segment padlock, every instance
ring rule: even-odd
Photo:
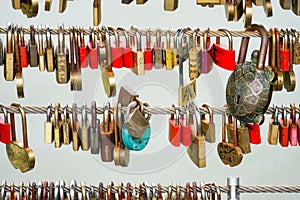
[[[227,129],[227,139],[228,143],[234,144],[234,127],[233,120],[236,120],[230,115],[228,115],[227,118],[226,131]]]
[[[290,53],[290,51],[288,47],[288,36],[286,32],[284,31],[283,30],[284,36],[284,37],[279,40],[281,40],[280,45],[280,65],[283,72],[287,72],[289,71],[290,63],[289,64],[290,58],[289,59]]]
[[[1,39],[0,40],[0,65],[1,67],[4,63],[4,54],[2,53],[4,53],[3,49],[4,51],[3,44],[3,43]]]
[[[259,124],[263,123],[264,119],[264,114],[267,110],[271,100],[273,90],[272,89],[272,82],[274,78],[274,74],[267,68],[265,68],[265,60],[267,51],[268,43],[268,33],[262,25],[252,24],[251,27],[246,29],[248,31],[252,31],[256,30],[260,33],[261,39],[261,44],[258,56],[257,64],[247,61],[245,62],[247,50],[247,45],[249,41],[250,37],[245,37],[242,39],[240,51],[236,68],[231,74],[227,82],[226,91],[226,100],[229,113],[238,119],[242,123],[254,123]],[[254,77],[250,79],[245,77]]]
[[[11,137],[10,139],[11,133],[10,129],[11,125],[10,123],[9,125],[8,118],[8,114],[6,108],[2,105],[0,105],[0,108],[2,108],[4,116],[4,118],[0,123],[0,142],[4,143],[5,144],[9,144],[11,141]]]
[[[15,68],[15,63],[13,45],[13,24],[9,23],[7,24],[6,35],[6,46],[4,49],[4,77],[6,81],[13,81],[15,78],[16,71]]]
[[[131,109],[127,109],[126,114],[126,119],[124,123],[125,128],[128,130],[131,136],[137,138],[141,137],[149,126],[150,115],[146,116],[148,117],[146,119],[142,110],[143,105],[140,101],[137,106]],[[138,99],[137,97],[136,100]]]
[[[68,110],[68,105],[65,105],[63,109],[63,117],[64,115],[62,123],[63,140],[63,142],[64,145],[69,145],[71,143],[72,139],[71,121],[71,118],[70,117],[67,108]]]
[[[268,133],[268,143],[271,145],[277,145],[279,132],[279,127],[278,112],[278,108],[276,104],[274,104],[273,107],[273,113],[271,118],[270,119]]]
[[[174,59],[173,50],[172,51],[171,47],[170,43],[171,45],[170,29],[168,28],[166,32],[166,41],[165,58],[165,62],[166,70],[171,70],[173,69],[175,65],[174,63]]]
[[[293,46],[292,52],[293,52],[292,56],[293,64],[300,64],[300,50],[299,35],[297,31],[293,29],[290,30],[292,31],[294,35],[294,39],[292,45],[293,43],[292,47]]]
[[[297,120],[297,137],[298,135],[297,139],[298,137],[298,143],[300,146],[300,112]],[[300,106],[299,104],[298,109]]]
[[[156,69],[160,69],[164,68],[165,64],[165,58],[164,60],[165,51],[163,47],[163,44],[161,42],[161,30],[158,28],[156,31],[156,42],[154,52],[154,68]]]
[[[131,102],[137,100],[135,99],[139,97],[139,95],[133,92],[129,87],[123,86],[120,88],[118,99],[118,103],[122,104],[120,105],[122,106],[126,106],[124,107],[128,106],[129,102],[130,104]]]
[[[246,126],[247,127],[249,131],[250,143],[253,144],[260,144],[261,142],[260,129],[260,125],[258,124],[251,123],[247,123]]]
[[[130,47],[129,37],[127,32],[124,28],[120,28],[120,27],[116,30],[121,30],[123,32],[125,39],[125,47],[123,47],[123,54],[122,52],[123,58],[123,66],[127,68],[133,68],[133,51],[131,45]]]
[[[100,146],[100,141],[99,137],[100,135],[99,128],[100,124],[99,120],[97,120],[96,103],[96,101],[92,101],[91,104],[91,131],[90,138],[91,154],[99,154]]]
[[[10,113],[11,128],[11,132],[12,136],[11,143],[6,145],[6,150],[8,157],[8,158],[15,169],[19,169],[22,173],[26,172],[34,168],[35,164],[35,157],[33,152],[30,148],[28,144],[27,126],[26,115],[24,110],[20,105],[16,103],[12,103],[11,106],[17,108],[21,114],[22,120],[23,143],[19,143],[16,139],[15,124],[14,113]]]
[[[180,146],[181,138],[181,124],[179,115],[179,111],[177,107],[176,109],[174,105],[173,106],[175,109],[175,115],[173,114],[171,114],[171,116],[169,120],[169,141],[173,146],[178,147]]]
[[[291,4],[293,13],[297,15],[298,17],[300,14],[300,1],[298,0],[292,0],[292,6]]]
[[[141,137],[134,137],[132,136],[130,131],[126,128],[125,123],[122,127],[122,139],[125,147],[126,147],[130,150],[139,151],[145,148],[147,145],[149,141],[151,132],[150,124],[148,122],[148,126]],[[135,108],[137,106],[137,102],[136,101],[132,101],[127,107],[127,111],[128,110]],[[125,120],[128,120],[128,116],[127,115]]]
[[[146,31],[146,48],[144,48],[144,66],[145,70],[152,70],[153,66],[153,58],[154,50],[152,45],[151,44],[150,28],[147,28]]]
[[[115,47],[112,47],[111,45],[111,50],[112,64],[111,62],[112,67],[118,68],[122,68],[123,66],[122,47],[121,49],[120,45],[119,36],[117,32],[114,28],[110,27],[107,28],[114,33],[115,39]]]
[[[88,118],[87,111],[87,104],[84,102],[82,106],[81,123],[81,127],[80,125],[79,131],[78,131],[81,142],[81,149],[84,151],[88,151],[90,148],[90,134],[91,136],[90,127],[90,122]]]
[[[23,27],[20,27],[20,46],[19,44],[20,51],[20,55],[21,67],[23,68],[27,68],[28,66],[28,60],[27,41],[26,42],[24,38]]]
[[[179,51],[177,43],[178,45],[178,37],[181,30],[182,29],[178,29],[175,33],[173,39],[173,46],[172,50],[173,56],[173,62],[174,66],[178,66],[179,64]]]
[[[187,147],[191,145],[192,139],[192,129],[190,121],[190,116],[191,118],[188,107],[186,107],[186,114],[184,119],[184,115],[182,115],[180,119],[181,125],[181,129],[180,140],[182,145],[187,146]]]
[[[39,71],[44,72],[45,70],[45,54],[43,45],[44,45],[42,29],[42,26],[40,25],[38,25],[38,53],[39,67]]]
[[[135,39],[136,47],[136,51],[133,51],[133,59],[134,67],[132,68],[132,72],[139,76],[143,75],[145,74],[144,63],[144,54],[142,50],[141,40],[141,36],[140,32],[138,28],[134,26],[131,26],[131,31],[132,29],[135,33]]]
[[[44,143],[47,144],[51,144],[53,141],[54,137],[53,132],[54,134],[53,126],[53,122],[54,118],[52,118],[51,109],[52,105],[51,103],[47,106],[46,121],[44,123]]]
[[[289,141],[289,124],[287,118],[287,109],[285,105],[283,103],[282,107],[283,113],[282,112],[282,117],[279,122],[280,123],[279,136],[279,141],[282,147],[288,147]]]
[[[80,39],[80,46],[78,47],[79,49],[79,53],[80,55],[79,60],[81,69],[82,68],[87,68],[88,64],[88,48],[85,43],[85,41],[83,27],[80,27],[79,29],[80,35],[79,33]],[[76,62],[78,62],[77,60]]]
[[[288,92],[293,92],[295,90],[296,84],[296,77],[295,73],[293,69],[292,56],[293,55],[292,51],[293,49],[290,35],[292,35],[291,31],[287,29],[286,30],[285,32],[287,36],[287,44],[289,51],[289,71],[283,72],[284,87],[287,91]]]
[[[250,139],[249,135],[249,131],[247,127],[245,125],[241,124],[238,126],[237,127],[238,141],[238,145],[241,149],[244,155],[245,154],[250,153],[251,151]]]
[[[189,57],[189,53],[190,47],[189,49],[189,44],[191,44],[190,38],[188,43],[188,37],[186,36],[184,36],[186,32],[187,31],[191,31],[191,28],[187,27],[183,29],[182,28],[181,33],[182,33],[184,34],[180,37],[181,39],[182,55],[182,62],[186,61]]]
[[[195,29],[197,30],[194,30],[192,38],[192,47],[190,51],[189,52],[189,75],[190,79],[194,79],[199,77],[201,73],[201,68],[202,68],[201,64],[202,64],[201,58],[201,54],[200,49],[197,44],[197,32],[201,30],[199,29]]]
[[[97,33],[97,38],[98,52],[98,63],[100,67],[101,70],[106,68],[107,66],[108,61],[107,60],[107,53],[106,34],[103,34],[103,32],[102,27],[98,26],[97,29],[98,35]]]
[[[48,72],[54,72],[56,68],[56,62],[54,54],[54,46],[52,41],[51,34],[50,26],[47,23],[46,28],[46,35],[45,48],[45,52],[46,68]]]
[[[114,148],[114,126],[112,118],[111,120],[110,108],[110,104],[107,100],[107,102],[105,102],[104,107],[103,120],[100,126],[100,141],[101,147],[100,151],[101,153],[101,160],[104,162],[109,162],[113,161],[114,155],[113,156]]]
[[[89,37],[88,48],[89,61],[89,65],[91,69],[98,69],[98,48],[95,35],[95,32],[94,28],[91,28],[91,33]]]
[[[39,59],[37,58],[39,58],[38,54],[37,43],[35,37],[35,29],[33,25],[31,25],[30,28],[30,39],[28,43],[29,55],[29,63],[31,67],[37,67],[39,64]]]
[[[232,36],[228,30],[224,29],[219,29],[219,31],[223,31],[227,35],[229,42],[229,48],[223,46],[225,45],[221,44],[220,43],[220,37],[217,37],[216,39],[216,43],[213,44],[213,55],[212,57],[215,64],[220,67],[231,71],[235,69],[235,51],[233,48]]]
[[[80,148],[81,143],[79,135],[80,122],[79,121],[77,118],[77,112],[76,114],[77,105],[78,104],[74,103],[72,105],[72,145],[73,151],[79,151],[79,146]]]
[[[208,109],[207,110],[209,114],[209,119],[206,119],[204,114],[201,117],[201,127],[202,133],[204,133],[206,141],[210,143],[214,143],[216,140],[215,125],[213,119],[213,112],[211,108],[211,107],[206,104],[203,104],[202,107],[206,109]]]
[[[212,70],[213,66],[213,62],[212,55],[213,47],[210,43],[210,38],[211,37],[207,36],[207,32],[210,30],[206,30],[203,34],[203,47],[201,51],[201,63],[202,61],[201,68],[201,73],[206,74],[207,74]]]
[[[289,137],[290,145],[293,146],[297,146],[298,142],[297,126],[296,117],[296,111],[295,104],[291,104],[290,107],[291,110],[289,124]]]
[[[54,118],[53,125],[54,131],[53,129],[54,133],[54,147],[57,148],[61,147],[63,138],[62,131],[62,120],[60,112],[59,114],[60,104],[58,103],[56,103],[54,110]]]

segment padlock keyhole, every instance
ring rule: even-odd
[[[238,104],[242,103],[240,101],[241,98],[240,95],[237,94],[235,97],[237,97],[235,99],[235,103]]]

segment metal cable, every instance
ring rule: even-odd
[[[229,31],[229,32],[232,36],[233,37],[260,37],[259,33],[255,31]],[[223,31],[217,31],[206,29],[199,29],[201,30],[197,32],[197,36],[203,36],[204,32],[207,32],[207,35],[213,37],[227,37],[227,34]],[[90,35],[91,33],[91,29],[83,28],[84,35]],[[56,35],[58,35],[58,29],[54,28],[50,29],[51,34]],[[156,28],[152,28],[149,32],[151,36],[156,36]],[[190,30],[185,32],[185,36],[187,36],[191,37],[193,33],[194,30]],[[30,28],[27,28],[23,27],[23,33],[26,34],[30,34]],[[4,27],[0,27],[0,34],[6,34],[6,28]],[[119,30],[117,30],[117,26],[115,29],[119,35],[124,36],[124,35],[123,31]],[[95,30],[96,35],[99,31],[103,34],[105,34],[103,30],[101,30],[101,27],[97,27],[100,28]],[[68,36],[70,32],[70,29],[65,27],[64,32]],[[146,36],[146,30],[140,29],[142,30],[139,30],[141,35]],[[134,36],[134,31],[129,29],[127,31],[129,35]],[[161,30],[161,34],[162,36],[166,36],[167,30]],[[176,31],[174,30],[170,30],[170,35],[173,37]],[[43,34],[46,34],[46,30],[47,29],[43,28],[41,29]],[[114,36],[114,32],[111,30],[109,31],[111,36]],[[34,29],[36,34],[38,33],[38,29],[36,28]],[[284,35],[282,31],[279,31],[280,35],[282,36]],[[79,33],[79,27],[74,27],[78,31]],[[268,35],[271,36],[271,32],[268,32]],[[298,35],[300,32],[297,31]],[[292,33],[293,35],[296,33]]]
[[[175,111],[176,107],[164,107],[166,108],[156,106],[154,107],[145,107],[144,109],[144,113],[146,114],[159,115],[166,115],[175,114]],[[23,108],[26,114],[46,114],[47,108],[47,106],[23,106]],[[211,107],[213,112],[213,114],[223,114],[227,111],[225,107]],[[7,111],[9,113],[19,113],[19,111],[17,108],[10,106],[3,106]],[[186,108],[184,107],[177,107],[179,111],[180,114],[186,114]],[[97,114],[103,114],[103,107],[97,107],[96,110]],[[266,110],[266,114],[272,114],[274,111],[273,107],[269,107],[267,111]],[[208,110],[205,108],[199,107],[200,111],[204,114],[208,114]],[[78,106],[77,108],[76,106],[76,112],[77,114],[81,114],[82,107]],[[67,113],[71,114],[72,113],[72,109],[73,108],[69,107],[67,109]],[[62,105],[59,109],[59,113],[63,114],[63,107]],[[280,115],[282,112],[282,107],[278,106],[278,111]],[[91,114],[91,108],[87,106],[87,113]],[[195,114],[194,109],[190,108],[189,111],[190,113]],[[122,107],[122,112],[126,114],[126,107]],[[296,112],[300,114],[300,107],[296,107]],[[289,114],[292,110],[288,107],[287,106],[287,111]],[[52,105],[51,110],[53,114],[54,112],[54,108]],[[113,113],[113,108],[111,108],[109,112]],[[3,109],[1,107],[0,112],[1,113],[3,113]]]

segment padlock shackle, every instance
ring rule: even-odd
[[[273,113],[274,119],[274,123],[277,124],[279,123],[279,119],[278,116],[279,118],[278,114],[279,116],[277,104],[274,103],[273,106],[273,111],[274,109]]]
[[[106,58],[108,69],[106,70],[111,71],[112,69],[111,62],[112,64],[111,57],[111,48],[110,43],[111,45],[109,31],[106,26],[102,26],[102,28],[104,31],[106,39],[105,42],[106,40],[105,44],[106,50]]]
[[[179,34],[179,48],[178,46],[179,50],[179,86],[183,86],[183,47],[182,45],[185,32],[191,30],[189,27],[188,27],[181,29],[181,30]]]
[[[174,35],[173,44],[173,48],[177,49],[178,45],[178,36],[181,31],[181,28],[177,29],[177,30]]]
[[[58,53],[65,53],[64,51],[65,47],[65,43],[64,30],[64,25],[63,23],[59,23],[58,34]],[[31,37],[31,34],[30,35]]]
[[[151,39],[150,32],[150,28],[149,26],[146,30],[146,49],[151,49]]]
[[[135,34],[136,45],[137,47],[137,51],[142,51],[141,40],[141,35],[139,29],[135,26],[131,26],[131,30],[133,30]]]
[[[20,37],[20,46],[23,47],[25,46],[25,42],[24,35],[23,27],[21,26],[19,27]],[[47,26],[46,27],[47,29]]]
[[[285,104],[282,105],[282,111],[283,109],[282,114],[283,125],[286,126],[287,126],[287,108]]]
[[[92,101],[91,104],[91,126],[93,130],[94,134],[96,131],[96,122],[97,118],[96,105],[96,101]]]
[[[168,27],[166,31],[166,48],[168,51],[171,47],[170,42],[171,44],[170,32],[170,28]]]
[[[229,47],[228,46],[229,50],[231,50],[233,49],[233,41],[231,33],[226,29],[220,29],[217,31],[222,31],[227,35]],[[218,40],[218,43],[216,42],[218,45],[220,42],[220,37],[217,37],[216,40]]]
[[[162,29],[158,28],[156,30],[156,48],[161,48],[161,30]]]
[[[55,106],[54,111],[54,126],[57,127],[59,126],[60,114],[59,113],[60,105],[58,102]]]
[[[256,68],[260,70],[264,70],[265,64],[265,60],[267,52],[269,40],[268,38],[268,34],[264,26],[256,24],[252,24],[251,27],[247,28],[246,31],[255,31],[255,30],[259,32],[261,39],[260,49],[257,63]],[[247,48],[248,50],[248,44],[250,37],[243,37],[240,48],[239,59],[238,63],[244,59],[245,57],[246,59]]]
[[[118,27],[117,30],[119,30],[123,32],[125,39],[125,44],[126,42],[125,47],[128,48],[130,47],[129,41],[129,37],[127,32],[124,28],[120,27]]]
[[[30,44],[32,45],[36,45],[36,44],[35,41],[36,43],[35,38],[35,32],[34,25],[30,25]]]
[[[87,126],[87,105],[85,101],[82,106],[82,113],[81,116],[82,114],[81,120],[82,118],[81,124],[83,128],[86,128]]]
[[[72,125],[73,123],[72,127],[72,131],[77,131],[76,125],[77,121],[77,111],[76,113],[77,104],[74,102],[72,105]]]
[[[197,47],[197,33],[201,30],[198,28],[194,30],[192,36],[192,47],[195,51]]]
[[[108,27],[108,30],[112,32],[113,32],[115,40],[115,48],[119,48],[119,35],[116,30],[117,29],[115,29],[112,27]]]
[[[212,124],[213,124],[213,112],[210,106],[206,104],[203,104],[202,107],[207,109],[209,114],[209,123]],[[204,114],[201,116],[206,116]]]
[[[52,121],[51,120],[51,111],[52,105],[50,102],[47,107],[46,114],[47,123],[48,122]]]
[[[290,119],[291,119],[293,125],[296,125],[296,112],[295,103],[291,103],[290,106],[291,111],[290,115]]]
[[[38,44],[39,48],[38,46],[39,50],[39,54],[43,53],[44,50],[43,45],[43,36],[42,27],[39,23],[38,28]]]
[[[0,109],[2,109],[4,116],[4,123],[7,124],[8,122],[8,113],[6,108],[1,104],[0,105]]]
[[[49,24],[47,24],[46,27],[46,47],[47,49],[52,48],[52,44],[51,31]],[[25,42],[23,32],[23,27],[20,32],[21,39],[21,45],[24,46],[25,44]],[[22,40],[24,41],[23,43]],[[23,39],[21,38],[23,37]]]
[[[22,119],[22,125],[23,141],[23,148],[28,148],[28,141],[27,130],[27,126],[26,115],[24,110],[23,107],[22,107],[17,103],[12,103],[11,106],[17,108],[19,111],[21,115]],[[16,124],[11,122],[12,126],[16,126],[14,125]],[[13,120],[14,120],[14,116],[13,114],[10,116],[13,116]]]
[[[7,43],[6,46],[7,50],[6,48],[7,53],[12,53],[13,51],[13,35],[12,37],[13,33],[12,34],[13,30],[13,24],[9,22],[7,25],[6,34],[6,39]]]

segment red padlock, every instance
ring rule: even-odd
[[[150,31],[149,27],[146,31],[146,48],[144,50],[144,69],[147,70],[152,70],[153,66],[153,47],[151,47],[151,40]]]
[[[289,71],[290,65],[290,51],[288,47],[288,35],[286,34],[285,33],[283,38],[280,38],[280,64],[282,71]]]
[[[192,131],[190,123],[190,118],[189,111],[190,110],[186,109],[186,117],[185,119],[183,115],[180,119],[181,127],[181,144],[185,146],[190,146],[192,141]]]
[[[212,70],[213,66],[212,51],[213,49],[210,41],[210,37],[207,36],[208,29],[204,32],[203,39],[203,48],[201,52],[202,64],[201,73],[206,74],[207,74]]]
[[[111,47],[111,49],[112,67],[118,68],[122,68],[123,66],[123,56],[122,58],[123,51],[121,47],[120,48],[119,36],[117,32],[114,28],[110,27],[107,28],[114,33],[115,37],[115,47]]]
[[[226,49],[223,44],[220,44],[220,37],[217,37],[216,39],[216,43],[213,44],[213,60],[216,65],[227,70],[233,71],[235,68],[235,50],[232,49],[233,47],[232,37],[229,31],[225,29],[219,29],[219,31],[222,31],[226,33],[229,40],[229,46],[228,50],[226,46]]]
[[[123,66],[127,68],[133,68],[134,66],[133,57],[133,53],[132,49],[130,45],[129,38],[127,31],[123,28],[120,28],[120,27],[116,30],[121,30],[123,33],[125,37],[125,40],[126,44],[124,48],[123,46]]]
[[[24,38],[23,28],[21,26],[20,31],[20,46],[19,44],[20,50],[20,57],[21,67],[23,68],[27,68],[28,66],[28,50],[27,43]]]
[[[279,136],[279,141],[282,147],[287,147],[289,143],[289,124],[287,118],[287,113],[286,106],[284,105],[282,105],[283,112],[282,116],[282,120],[281,118],[279,122],[280,123]]]
[[[91,69],[98,69],[98,49],[95,35],[94,30],[94,28],[91,28],[90,40],[89,41],[88,46],[89,52],[88,50],[89,56],[89,65]],[[110,45],[109,43],[108,45]]]
[[[261,143],[260,128],[259,124],[249,123],[245,126],[247,127],[249,131],[250,143],[253,144],[259,144]]]
[[[298,137],[298,143],[300,146],[300,112],[297,120],[297,137],[298,135],[297,139]],[[300,108],[300,105],[299,106]]]
[[[0,128],[0,142],[4,143],[5,144],[9,144],[11,142],[11,138],[10,125],[8,122],[8,118],[7,111],[1,104],[0,107],[2,108],[4,115],[4,121],[1,117]]]
[[[169,120],[169,141],[173,146],[178,147],[180,146],[181,140],[181,125],[179,117],[179,112],[177,108],[175,108],[175,115],[173,114],[171,114],[171,116]]]
[[[81,26],[80,28],[80,43],[79,50],[80,58],[79,56],[80,62],[80,67],[83,68],[87,68],[88,64],[88,48],[85,43],[83,28]]]
[[[296,117],[296,111],[295,104],[291,104],[290,107],[291,107],[291,111],[289,123],[290,123],[289,126],[289,133],[290,145],[293,146],[297,146],[298,140],[297,130]]]

